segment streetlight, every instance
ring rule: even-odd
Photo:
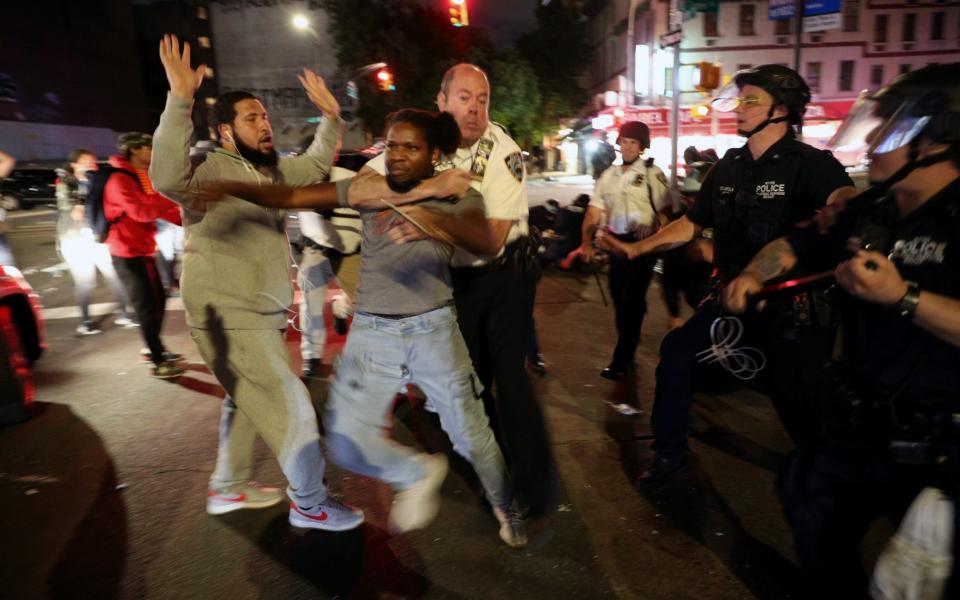
[[[305,15],[298,13],[293,16],[292,20],[292,24],[295,29],[299,31],[307,31],[310,27],[310,21]]]

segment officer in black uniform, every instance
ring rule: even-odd
[[[738,132],[748,139],[743,147],[729,151],[707,176],[690,211],[651,237],[633,244],[624,244],[608,236],[600,242],[612,251],[625,253],[630,258],[653,252],[664,251],[690,241],[705,228],[714,228],[716,290],[736,276],[761,247],[788,232],[795,224],[810,219],[820,207],[838,197],[856,193],[842,166],[830,154],[797,141],[791,125],[800,125],[811,93],[797,72],[779,65],[765,65],[737,73],[730,85],[723,89],[713,103],[717,110],[737,112]],[[813,309],[809,297],[800,297],[761,318],[743,317],[748,344],[764,351],[768,364],[759,372],[760,382],[772,398],[782,421],[796,442],[814,434],[816,414],[805,402],[817,384],[816,374],[829,357],[834,338],[826,318]],[[656,459],[637,481],[644,486],[658,486],[687,465],[687,440],[697,354],[711,346],[711,325],[723,312],[716,299],[706,301],[683,326],[670,332],[661,344],[652,419]]]
[[[869,176],[874,188],[852,200],[842,212],[833,211],[835,223],[825,235],[814,229],[798,231],[765,247],[724,293],[723,304],[734,313],[744,310],[749,295],[797,262],[836,268],[835,277],[843,292],[840,298],[844,344],[842,361],[835,366],[830,418],[825,438],[798,448],[780,478],[779,493],[793,531],[798,558],[812,583],[833,597],[862,598],[868,592],[857,547],[870,521],[883,515],[899,518],[921,488],[941,485],[950,495],[957,493],[960,428],[955,417],[960,411],[960,92],[960,63],[929,66],[902,76],[853,108],[833,144],[849,148],[855,135],[868,146]],[[960,549],[960,539],[954,534],[954,566]],[[942,597],[960,598],[957,586]],[[875,597],[901,597],[888,591]]]

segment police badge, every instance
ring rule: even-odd
[[[643,185],[645,181],[645,177],[644,174],[640,173],[641,174],[637,174],[633,182],[634,187],[635,186],[639,186]]]
[[[508,169],[518,182],[523,182],[524,174],[524,166],[523,159],[520,152],[515,152],[505,157],[505,162]]]

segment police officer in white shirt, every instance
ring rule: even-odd
[[[663,172],[653,164],[653,159],[643,159],[642,154],[650,145],[649,127],[641,121],[629,121],[620,126],[618,138],[623,164],[609,166],[598,180],[583,223],[582,254],[587,261],[592,260],[595,250],[593,246],[594,235],[605,222],[607,235],[611,235],[622,241],[634,242],[653,234],[666,219],[664,215],[669,206],[668,186]],[[642,256],[632,260],[614,253],[609,260],[609,285],[614,305],[618,338],[611,362],[600,374],[605,378],[618,381],[634,370],[634,358],[646,309],[646,295],[652,276],[656,256]]]
[[[525,367],[525,351],[533,325],[532,317],[536,284],[541,273],[528,233],[528,206],[523,158],[519,147],[500,126],[489,122],[490,85],[486,74],[475,65],[462,63],[451,67],[444,75],[437,98],[438,107],[454,116],[462,133],[461,146],[454,155],[443,159],[446,167],[467,170],[473,178],[472,185],[482,193],[487,219],[487,231],[492,247],[501,248],[495,256],[477,256],[457,248],[452,259],[454,290],[459,325],[483,388],[485,405],[508,466],[518,503],[526,516],[537,516],[549,511],[555,498],[554,472],[543,415],[532,389]],[[365,165],[357,178],[365,186],[351,185],[351,195],[376,195],[376,187],[369,185],[374,173],[386,173],[382,154]],[[496,398],[490,393],[493,386],[497,389]]]

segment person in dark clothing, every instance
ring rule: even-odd
[[[868,589],[858,547],[871,521],[885,515],[898,521],[923,488],[939,488],[944,492],[924,493],[911,513],[924,522],[923,548],[910,549],[919,559],[910,570],[896,567],[896,553],[885,553],[875,572],[870,592],[873,597],[959,597],[957,558],[959,547],[953,516],[940,520],[945,495],[956,499],[960,477],[960,435],[955,424],[960,405],[960,218],[960,63],[929,66],[902,76],[856,105],[831,144],[843,148],[866,147],[872,189],[821,216],[816,227],[796,231],[767,245],[725,289],[722,304],[733,313],[742,313],[763,284],[787,272],[798,262],[812,264],[816,270],[833,269],[839,289],[843,342],[842,360],[832,366],[833,388],[823,438],[797,448],[778,481],[779,495],[793,532],[798,559],[815,594],[846,598],[866,598]],[[921,567],[929,555],[952,558],[952,580]],[[903,593],[908,588],[924,591],[919,595]]]
[[[180,224],[180,211],[177,205],[156,193],[148,194],[139,182],[137,171],[148,169],[152,154],[152,135],[132,131],[118,137],[118,149],[123,155],[110,157],[111,166],[130,172],[132,178],[118,172],[111,175],[103,190],[104,215],[111,223],[106,243],[110,250],[113,264],[131,299],[141,326],[140,331],[149,350],[149,359],[154,365],[152,373],[157,378],[167,379],[179,377],[184,371],[176,364],[184,358],[179,354],[167,351],[160,337],[165,310],[166,296],[155,259],[156,247],[155,235],[157,218],[161,218],[172,223]]]
[[[706,228],[713,227],[718,288],[737,276],[757,251],[770,241],[788,232],[795,224],[812,218],[817,210],[838,197],[856,192],[842,165],[829,154],[797,141],[790,124],[799,124],[810,96],[806,84],[793,70],[777,65],[765,65],[740,72],[714,102],[717,109],[737,111],[738,131],[748,139],[743,147],[729,151],[707,176],[690,211],[651,237],[629,245],[607,236],[603,240],[604,245],[631,258],[669,249],[689,241]],[[825,322],[810,321],[799,324],[796,303],[809,302],[807,297],[788,301],[764,319],[745,317],[744,329],[749,345],[759,347],[769,359],[760,373],[760,382],[770,395],[784,425],[795,441],[810,436],[815,428],[816,412],[806,403],[823,364],[830,356],[834,330]],[[711,346],[711,325],[723,314],[718,302],[708,301],[683,326],[668,333],[661,345],[652,418],[654,462],[639,478],[638,484],[656,487],[687,466],[687,439],[698,353]]]

